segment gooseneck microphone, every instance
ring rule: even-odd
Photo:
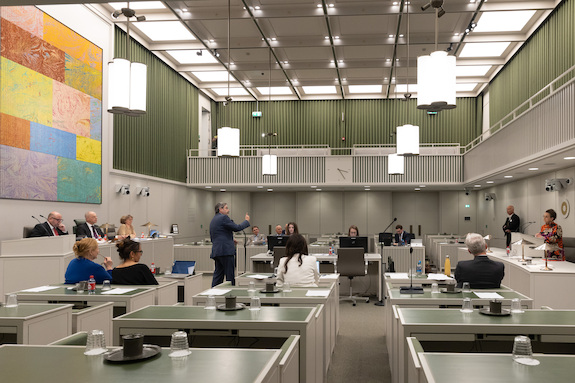
[[[36,219],[41,226],[44,230],[48,236],[52,236],[53,235],[39,219],[32,215],[32,218]],[[45,219],[47,219],[42,215],[40,214],[39,216]]]
[[[397,220],[396,216],[389,225],[385,228],[383,232],[386,232],[387,230],[388,229],[392,226],[393,222],[397,221]]]
[[[33,215],[31,217],[35,219],[36,221],[37,219],[37,222],[41,224],[42,223],[38,218]]]

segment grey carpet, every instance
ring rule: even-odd
[[[391,382],[388,355],[385,344],[384,331],[385,326],[384,307],[374,306],[375,298],[374,296],[367,305],[364,301],[358,301],[355,307],[348,301],[340,301],[340,328],[327,376],[327,383],[352,382],[362,383],[373,382]]]

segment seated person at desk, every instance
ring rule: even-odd
[[[65,225],[63,223],[62,215],[55,211],[48,214],[47,222],[36,224],[29,236],[30,237],[57,236],[68,235]]]
[[[504,263],[491,260],[487,257],[486,252],[487,246],[482,235],[475,233],[471,233],[467,235],[465,242],[469,252],[474,256],[473,260],[462,261],[458,262],[455,272],[455,278],[457,282],[457,287],[462,287],[464,282],[469,282],[471,289],[478,289],[499,288],[504,275]]]
[[[307,244],[305,238],[299,234],[291,235],[286,244],[286,257],[281,258],[279,262],[278,269],[277,279],[280,284],[288,283],[292,286],[313,287],[318,287],[319,275],[317,269],[315,256],[306,255],[308,252]]]
[[[112,280],[112,267],[113,263],[110,257],[105,257],[104,260],[103,266],[94,262],[99,254],[99,249],[97,241],[92,238],[84,238],[74,244],[73,250],[76,256],[69,264],[65,273],[65,284],[73,284],[82,281],[87,281],[92,274],[97,284],[101,283],[105,280]]]
[[[283,231],[282,226],[278,224],[275,228],[276,236],[279,236],[283,235]]]
[[[265,245],[266,241],[266,237],[262,234],[260,234],[259,227],[257,226],[253,226],[252,231],[252,235],[247,238],[247,245]]]
[[[411,243],[411,234],[403,230],[403,229],[402,225],[397,225],[396,227],[395,242],[395,246],[399,245],[401,246],[406,245]]]
[[[285,234],[286,235],[288,235],[299,234],[299,230],[297,224],[294,222],[290,222],[286,225]]]
[[[112,271],[113,281],[115,284],[134,285],[157,285],[158,283],[148,266],[138,263],[143,254],[143,252],[139,243],[128,238],[116,244],[119,255],[123,262]]]
[[[121,240],[128,237],[132,239],[136,237],[136,233],[134,228],[132,224],[133,222],[133,216],[129,215],[126,215],[121,217],[120,221],[121,225],[118,230],[118,236]]]
[[[348,236],[351,237],[355,237],[359,236],[359,231],[357,226],[353,225],[351,225],[348,230]]]
[[[544,213],[543,217],[545,224],[541,227],[541,231],[534,236],[540,238],[544,238],[544,242],[553,245],[557,245],[559,249],[554,251],[547,251],[547,258],[550,260],[561,261],[565,261],[565,255],[563,246],[562,233],[562,227],[554,222],[556,218],[556,213],[553,209],[549,209]]]
[[[85,218],[86,222],[77,226],[76,232],[76,236],[80,238],[88,237],[89,238],[100,239],[104,237],[104,234],[100,228],[96,225],[97,221],[97,214],[92,211],[85,213]]]

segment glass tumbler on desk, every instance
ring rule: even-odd
[[[102,291],[106,291],[111,290],[111,284],[110,280],[104,280],[102,286]]]
[[[513,350],[513,354],[512,354],[514,361],[521,364],[528,365],[532,366],[539,365],[539,361],[533,358],[531,342],[530,338],[526,336],[516,336],[514,339]]]
[[[7,301],[5,307],[9,308],[13,308],[18,307],[17,296],[16,294],[10,294],[7,299]]]
[[[184,357],[191,354],[191,352],[189,349],[188,338],[188,334],[183,331],[177,331],[172,334],[170,348],[170,352],[169,357],[176,358],[180,357]]]
[[[462,286],[462,292],[466,293],[470,293],[471,292],[470,283],[468,282],[464,282]]]
[[[87,355],[99,355],[108,351],[106,347],[104,334],[103,330],[93,330],[87,333],[87,337],[86,348],[84,354]]]
[[[204,309],[216,309],[216,300],[214,295],[213,295],[208,296]]]
[[[250,281],[249,284],[248,291],[252,292],[256,290],[255,287],[255,283],[254,281]]]
[[[521,306],[521,302],[519,298],[513,298],[511,304],[511,313],[524,313],[524,311]]]
[[[464,313],[469,313],[473,312],[473,308],[472,303],[470,298],[465,298],[463,301],[462,305],[462,309],[460,311]]]
[[[432,295],[434,293],[439,293],[439,290],[438,283],[433,283],[431,286],[431,291]]]
[[[286,292],[291,292],[292,290],[290,284],[287,282],[286,281],[283,285],[283,291]]]
[[[251,298],[249,310],[260,310],[261,308],[261,302],[259,297],[257,296],[255,296]]]

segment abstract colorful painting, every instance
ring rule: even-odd
[[[0,7],[0,180],[0,198],[93,203],[102,203],[102,49],[95,45],[50,16],[33,6]]]

